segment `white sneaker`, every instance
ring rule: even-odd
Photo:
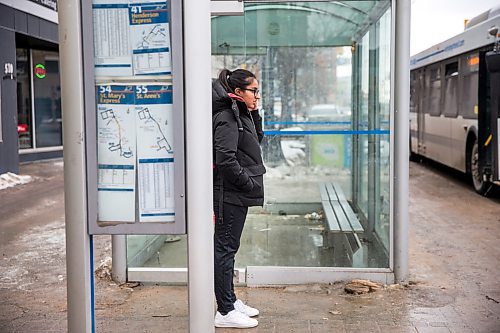
[[[236,310],[233,310],[228,313],[224,315],[217,311],[214,322],[216,328],[217,327],[241,328],[250,328],[258,326],[258,321]]]
[[[255,308],[253,308],[245,304],[239,298],[234,304],[234,308],[238,311],[245,314],[250,317],[253,317],[259,315],[259,310]]]

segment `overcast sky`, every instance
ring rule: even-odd
[[[493,7],[500,6],[500,0],[412,0],[411,50],[411,55],[415,54],[456,35],[463,31],[464,27],[464,20],[472,18],[480,14]]]

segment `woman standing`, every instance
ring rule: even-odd
[[[249,206],[262,206],[264,201],[263,176],[266,170],[263,164],[260,145],[262,137],[262,119],[256,110],[259,98],[258,82],[254,74],[246,70],[238,69],[232,72],[224,68],[212,87],[212,102],[214,178],[214,211],[215,215],[214,256],[215,291],[217,303],[217,313],[215,317],[215,327],[248,328],[258,326],[258,320],[250,318],[259,314],[258,310],[244,304],[234,293],[233,276],[235,257],[240,245],[240,240]]]

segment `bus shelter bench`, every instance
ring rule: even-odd
[[[320,192],[322,205],[324,213],[325,227],[323,246],[334,248],[334,264],[341,262],[345,262],[345,255],[347,254],[347,263],[355,267],[362,267],[366,261],[365,249],[360,241],[359,234],[363,234],[364,230],[357,216],[354,212],[347,200],[339,184],[334,182],[329,182],[325,183],[320,183]],[[343,244],[345,252],[340,249],[338,244]]]

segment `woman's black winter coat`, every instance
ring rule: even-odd
[[[262,137],[262,120],[257,111],[249,112],[244,102],[237,101],[230,98],[220,82],[216,79],[212,86],[212,109],[214,176],[214,200],[220,201],[222,192],[224,202],[240,206],[262,206],[264,201],[263,175],[266,171],[262,159],[260,144]]]

